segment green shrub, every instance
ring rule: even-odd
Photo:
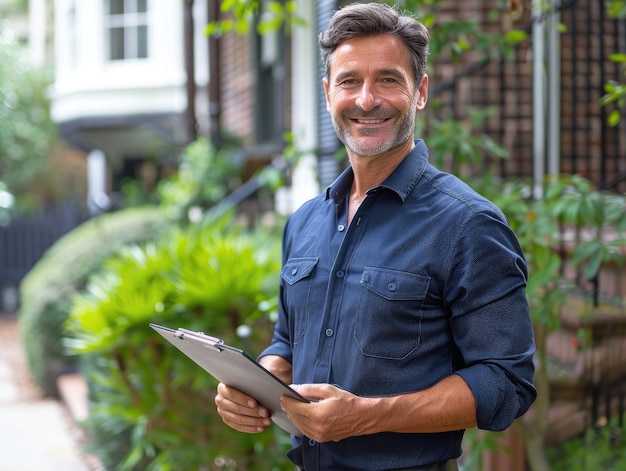
[[[551,447],[547,451],[552,471],[580,471],[591,470],[595,471],[608,470],[621,470],[626,469],[626,437],[623,424],[616,419],[603,426],[588,428],[582,437],[575,438],[559,446]]]
[[[183,151],[177,173],[159,183],[158,188],[158,194],[161,200],[160,205],[169,217],[175,220],[186,220],[188,212],[192,207],[209,208],[223,200],[233,189],[239,186],[243,169],[241,150],[237,150],[229,146],[217,148],[205,138],[200,138],[187,146]]]
[[[72,296],[85,286],[87,278],[99,269],[104,260],[124,245],[153,239],[169,225],[159,209],[147,207],[130,209],[103,215],[82,224],[56,242],[43,256],[23,280],[20,286],[21,307],[18,314],[28,363],[35,380],[46,395],[57,396],[56,381],[59,375],[76,367],[76,358],[68,356],[63,350],[61,341],[64,323],[70,311]]]
[[[280,265],[280,236],[264,229],[249,231],[230,225],[230,217],[202,226],[192,226],[167,233],[161,241],[127,248],[106,262],[106,270],[91,278],[86,290],[75,297],[74,306],[68,320],[68,346],[85,360],[82,372],[90,389],[90,411],[86,426],[92,441],[90,451],[100,458],[107,469],[177,471],[220,468],[225,469],[291,469],[284,455],[289,436],[276,427],[257,435],[239,433],[224,425],[214,408],[215,380],[149,328],[149,322],[204,331],[235,345],[242,343],[235,335],[238,326],[247,324],[254,333],[247,344],[238,345],[251,353],[269,342],[272,330],[267,314],[275,309]]]

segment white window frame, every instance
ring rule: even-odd
[[[150,55],[149,44],[149,17],[148,13],[149,7],[149,0],[120,0],[123,4],[123,12],[118,14],[110,14],[111,0],[106,0],[104,20],[106,52],[107,60],[112,62],[130,60],[143,60],[148,59]],[[113,56],[114,52],[111,48],[113,38],[114,30],[121,30],[123,33],[123,42],[121,56]],[[145,51],[140,50],[140,32],[142,27],[145,28]],[[145,3],[145,11],[138,11],[140,1]]]

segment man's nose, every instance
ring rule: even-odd
[[[361,88],[357,97],[356,103],[362,110],[368,111],[376,107],[380,104],[380,98],[377,94],[374,86],[373,86],[367,82],[364,82]]]

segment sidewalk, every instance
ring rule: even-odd
[[[16,315],[0,314],[0,471],[93,471],[99,469],[93,464],[93,459],[82,454],[80,448],[80,443],[83,437],[81,429],[76,425],[73,417],[65,402],[43,397],[30,376],[20,341],[19,328]],[[74,387],[80,388],[80,384],[74,383]]]

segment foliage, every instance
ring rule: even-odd
[[[605,94],[600,98],[600,102],[604,107],[614,102],[616,106],[609,114],[607,119],[609,124],[614,127],[620,123],[622,110],[626,107],[626,83],[616,80],[608,80],[604,86]],[[626,0],[608,0],[606,6],[607,12],[611,18],[624,20],[626,17]],[[622,65],[623,76],[626,76],[626,51],[610,53],[609,59],[613,62]]]
[[[257,24],[256,29],[259,34],[275,31],[284,26],[289,30],[292,26],[304,24],[304,20],[296,14],[296,1],[281,2],[277,1],[262,2],[258,0],[226,0],[221,2],[219,10],[223,13],[230,13],[230,18],[214,21],[207,25],[205,32],[208,36],[220,36],[232,31],[238,34],[246,34],[250,31],[252,24]]]
[[[409,11],[417,18],[428,27],[431,33],[431,62],[435,62],[440,57],[447,55],[454,61],[458,61],[469,52],[478,53],[483,56],[483,60],[490,58],[510,58],[514,50],[514,45],[527,39],[528,35],[525,31],[513,28],[507,32],[487,33],[482,29],[479,19],[459,20],[451,20],[439,21],[440,18],[445,18],[441,11],[450,0],[431,0],[427,1],[419,0],[391,0],[384,3],[396,5],[402,10]],[[506,18],[507,23],[511,24],[518,19],[518,12],[507,5],[501,3],[487,13],[491,19],[500,18]]]
[[[494,111],[492,108],[481,110],[470,108],[466,109],[467,119],[461,120],[453,118],[443,107],[440,101],[435,100],[431,106],[435,113],[439,113],[441,117],[419,115],[416,121],[417,134],[423,136],[428,143],[432,161],[441,168],[445,168],[458,175],[465,178],[473,178],[472,174],[466,172],[470,169],[480,168],[486,157],[501,159],[508,157],[507,151],[498,143],[489,136],[478,131],[486,118]]]
[[[70,312],[72,295],[84,288],[88,277],[98,270],[103,261],[124,245],[154,239],[164,230],[168,223],[161,211],[155,208],[134,208],[100,216],[85,222],[57,241],[42,257],[21,282],[20,289],[21,306],[19,315],[26,356],[33,377],[46,395],[56,396],[56,380],[59,375],[76,366],[75,358],[67,356],[63,350],[61,340],[62,326]]]
[[[313,154],[316,150],[312,149],[306,149],[299,145],[298,140],[299,136],[291,132],[287,132],[283,134],[283,139],[285,146],[279,158],[274,159],[272,164],[260,170],[257,175],[260,181],[265,187],[275,191],[279,188],[286,185],[289,175],[289,171],[298,164],[302,157]]]
[[[626,468],[626,438],[623,425],[618,423],[617,419],[606,425],[588,428],[582,437],[575,438],[560,446],[551,447],[548,451],[552,471],[620,470]]]
[[[159,205],[159,199],[158,192],[149,190],[143,182],[135,178],[125,178],[120,183],[120,191],[121,199],[119,203],[114,199],[109,205],[109,207],[123,206],[125,208],[141,206],[155,205]],[[118,196],[115,194],[114,198]]]
[[[508,453],[509,449],[504,440],[504,432],[490,432],[474,428],[466,430],[463,440],[464,455],[462,457],[462,469],[467,471],[478,470],[482,470],[484,466],[484,457],[486,453],[492,452],[492,453],[504,450]]]
[[[253,337],[241,346],[249,351],[268,344],[271,333],[267,310],[274,308],[280,265],[280,238],[278,233],[262,228],[248,232],[230,222],[232,214],[208,224],[194,225],[168,233],[156,243],[127,247],[118,255],[108,260],[104,271],[90,279],[87,289],[75,297],[72,311],[67,322],[69,348],[85,358],[84,374],[91,390],[91,406],[88,427],[95,442],[94,450],[111,470],[180,470],[215,469],[219,463],[242,469],[285,469],[285,446],[289,440],[285,433],[276,428],[258,435],[241,434],[223,425],[214,407],[215,381],[147,327],[149,322],[210,332],[230,343],[242,343],[233,334],[243,324],[253,327]]]
[[[513,29],[505,34],[486,33],[481,30],[479,20],[454,21],[448,20],[442,23],[437,23],[437,18],[440,17],[441,7],[450,0],[389,0],[384,2],[410,12],[432,30],[431,47],[431,54],[434,59],[446,53],[456,60],[469,51],[479,51],[492,58],[509,57],[515,44],[526,39],[528,35],[525,31]],[[228,19],[214,21],[208,24],[205,31],[208,36],[219,36],[232,31],[241,34],[247,34],[253,24],[257,24],[257,33],[262,34],[277,30],[284,26],[288,29],[294,26],[302,26],[307,22],[297,15],[296,2],[292,1],[280,2],[275,1],[263,2],[265,9],[261,11],[261,0],[227,0],[220,3],[220,13],[230,15]],[[506,15],[509,19],[516,20],[516,11],[502,5],[490,12],[490,16]]]
[[[609,114],[608,119],[609,124],[614,127],[620,123],[621,119],[621,111],[626,105],[626,83],[622,83],[616,80],[610,80],[605,83],[604,88],[605,94],[601,97],[600,102],[604,107],[612,103],[616,104],[617,108],[612,110]],[[609,56],[609,58],[613,63],[626,65],[626,53],[614,53]],[[622,67],[625,75],[626,75],[626,67]]]
[[[7,17],[11,15],[22,14],[26,14],[28,10],[28,0],[6,0],[0,3],[0,17]]]
[[[621,19],[626,18],[626,0],[607,0],[606,7],[609,14],[612,18]]]
[[[576,229],[576,239],[571,261],[576,265],[584,267],[584,277],[588,280],[594,279],[603,264],[615,263],[621,266],[624,261],[624,255],[622,249],[626,244],[626,200],[624,196],[600,191],[594,188],[590,181],[576,175],[562,177],[548,188],[546,198],[555,200],[553,204],[553,216],[568,226]],[[608,239],[604,238],[607,234],[612,237]],[[563,242],[572,242],[567,239]]]
[[[0,186],[4,187],[3,191],[12,195],[17,209],[28,209],[35,204],[34,195],[41,193],[42,188],[47,188],[51,191],[56,191],[50,159],[57,136],[57,129],[51,119],[47,88],[51,81],[51,76],[48,70],[33,68],[28,61],[26,49],[18,45],[10,34],[1,34],[0,39]],[[11,208],[0,202],[0,212],[6,212]]]
[[[242,163],[232,149],[226,147],[217,149],[205,138],[200,138],[187,146],[183,151],[177,173],[170,178],[160,182],[158,190],[161,201],[161,206],[171,219],[180,221],[187,217],[189,211],[192,207],[207,208],[222,200],[228,193],[241,172]]]

